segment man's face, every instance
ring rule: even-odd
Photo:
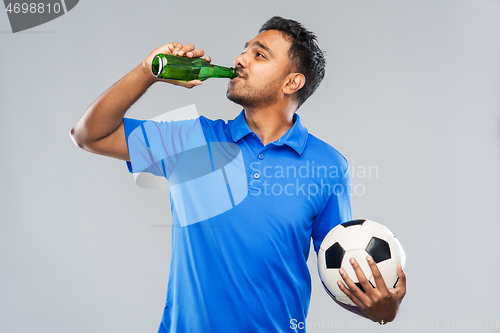
[[[287,54],[291,45],[290,41],[286,40],[281,32],[274,30],[269,30],[259,34],[245,45],[245,49],[243,53],[235,58],[235,64],[239,71],[239,77],[230,80],[226,94],[228,99],[244,107],[248,107],[252,108],[269,106],[276,102],[281,93],[281,91],[286,75],[290,73],[290,61]]]

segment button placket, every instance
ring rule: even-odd
[[[257,155],[254,155],[254,159],[252,165],[254,165],[257,167],[253,167],[249,176],[248,182],[250,187],[255,187],[259,188],[261,187],[262,177],[262,171],[265,166],[263,163],[263,161],[265,157],[264,151],[270,148],[269,146],[267,147],[262,147],[262,150],[259,151]]]
[[[260,170],[253,172],[251,175],[252,178],[257,179],[261,178],[261,173],[265,165],[262,165],[262,162],[260,161],[264,160],[265,154],[264,156],[264,152],[270,148],[271,148],[270,146],[266,146],[258,153],[254,161],[255,162],[259,163],[260,168],[259,168]]]
[[[251,188],[260,188],[261,186],[260,182],[261,183],[260,179],[262,170],[262,167],[260,161],[257,156],[253,155],[254,156],[253,161],[251,165],[251,168],[248,180],[248,186]]]

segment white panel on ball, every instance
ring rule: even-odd
[[[336,296],[341,295],[345,295],[338,286],[337,281],[340,281],[339,280],[343,282],[343,280],[338,270],[339,269],[329,269],[325,271],[325,272],[323,281],[328,289],[330,290],[330,292]]]
[[[362,226],[367,229],[372,236],[375,237],[388,241],[394,237],[394,234],[385,226],[379,223],[370,220],[366,220],[363,224]]]
[[[342,225],[338,225],[332,229],[324,238],[320,247],[323,251],[326,251],[329,247],[332,244],[336,243],[338,239],[341,234],[346,228],[345,229]]]
[[[367,229],[360,225],[351,226],[346,228],[339,238],[338,241],[343,248],[347,250],[352,250],[365,249],[371,238],[371,236]]]
[[[384,281],[388,289],[394,288],[393,287],[397,279],[397,263],[391,259],[387,259],[377,264],[377,266],[384,279]],[[370,281],[374,286],[377,286],[374,279],[373,275]]]
[[[318,273],[320,277],[321,280],[324,281],[324,274],[325,270],[320,268],[322,267],[326,267],[326,258],[325,251],[324,251],[320,248],[318,252],[318,256],[317,261],[318,259]]]
[[[398,263],[402,263],[401,264],[404,269],[406,262],[406,255],[404,250],[401,244],[397,238],[395,237],[389,241],[389,245],[391,252],[391,256],[394,261]]]

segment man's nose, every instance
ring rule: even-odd
[[[234,61],[235,67],[240,68],[245,68],[247,64],[246,60],[246,56],[245,53],[243,53],[236,57]]]

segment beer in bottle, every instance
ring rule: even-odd
[[[236,68],[224,67],[211,64],[200,58],[191,58],[162,54],[157,54],[152,61],[152,72],[154,76],[159,78],[183,81],[199,80],[203,81],[209,78],[228,78],[232,79],[238,76],[238,72]]]

